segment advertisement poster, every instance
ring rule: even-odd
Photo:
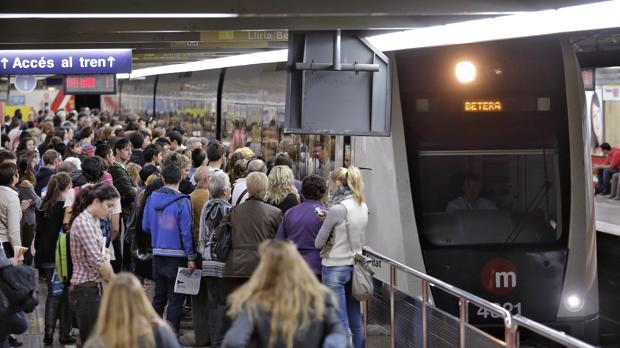
[[[586,102],[587,116],[590,121],[591,129],[591,145],[592,153],[597,153],[601,150],[597,148],[605,141],[604,134],[604,119],[602,97],[602,91],[598,88],[593,91],[586,91]]]

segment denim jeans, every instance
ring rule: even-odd
[[[611,186],[611,179],[613,175],[620,171],[616,169],[606,168],[598,168],[597,173],[598,183],[596,189],[596,193],[606,194],[610,194]]]
[[[345,330],[349,328],[352,335],[352,340],[354,348],[363,348],[365,345],[365,340],[360,308],[360,302],[355,299],[352,294],[352,272],[353,266],[323,266],[322,271],[322,280],[324,285],[331,289],[335,296],[338,306],[338,314]]]
[[[94,287],[75,287],[69,291],[69,299],[70,305],[77,318],[81,341],[85,343],[96,323],[101,299],[101,289]]]
[[[179,267],[187,267],[187,258],[173,257],[153,256],[153,274],[154,288],[153,307],[158,314],[163,317],[164,309],[168,304],[165,319],[170,322],[177,334],[179,333],[181,318],[182,307],[185,300],[185,294],[174,293],[174,288]]]

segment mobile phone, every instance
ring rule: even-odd
[[[319,207],[317,205],[314,209],[315,213],[320,217],[324,217],[325,215],[325,211]]]

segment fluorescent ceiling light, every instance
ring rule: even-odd
[[[388,51],[404,49],[468,43],[486,41],[571,32],[603,29],[620,27],[620,21],[617,16],[620,12],[620,1],[608,1],[583,5],[562,8],[555,10],[547,10],[464,22],[397,32],[368,37],[369,42],[378,49],[382,51]]]
[[[210,59],[186,63],[160,66],[133,70],[128,77],[132,79],[134,78],[148,76],[164,74],[185,72],[206,70],[248,65],[269,63],[282,62],[287,61],[288,55],[288,51],[285,49],[271,51],[237,55],[220,58]],[[126,74],[117,74],[117,78],[127,78]]]
[[[235,13],[2,13],[0,15],[0,19],[130,19],[134,18],[145,19],[152,19],[199,18],[235,18],[240,16]]]
[[[620,12],[620,0],[616,0],[562,8],[555,10],[549,10],[518,14],[463,22],[371,36],[366,39],[379,50],[386,51],[487,41],[570,32],[605,29],[620,27],[618,16]],[[118,79],[141,77],[162,74],[215,69],[265,63],[284,62],[288,59],[287,49],[274,51],[246,54],[186,63],[147,68],[135,70],[130,74],[117,74]]]

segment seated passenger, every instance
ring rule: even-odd
[[[474,175],[469,175],[465,177],[463,185],[463,195],[449,202],[446,209],[447,214],[463,210],[497,210],[497,206],[492,201],[479,196],[482,188],[482,183],[479,177]]]
[[[298,252],[293,244],[282,241],[265,241],[260,245],[259,252],[261,259],[252,277],[229,297],[230,308],[228,314],[235,317],[234,323],[224,338],[223,347],[333,347],[346,347],[346,334],[339,319],[333,296],[328,288],[320,283]]]
[[[600,147],[603,153],[606,157],[605,164],[597,166],[593,168],[597,175],[598,183],[595,192],[597,194],[609,195],[610,194],[615,196],[615,194],[611,192],[611,182],[613,175],[620,171],[620,149],[615,147],[613,148],[607,143],[603,143]]]

